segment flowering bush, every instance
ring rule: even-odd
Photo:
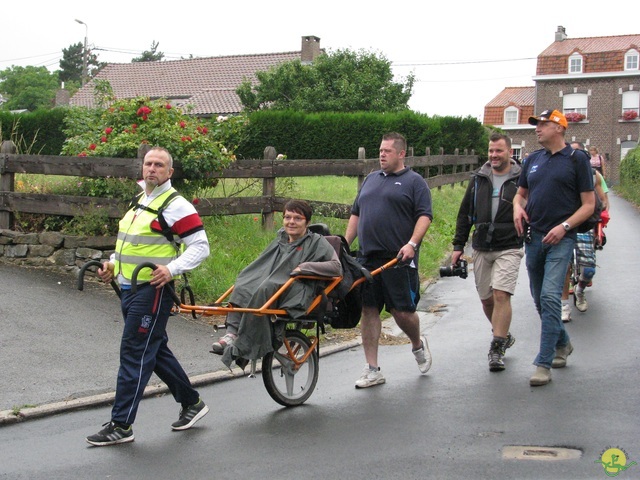
[[[630,121],[634,120],[639,117],[638,116],[638,112],[634,110],[628,110],[624,112],[623,111],[622,119],[626,121]]]
[[[565,114],[565,116],[568,122],[579,122],[583,121],[586,117],[585,115],[580,113],[575,112],[572,112]]]
[[[173,182],[184,195],[195,195],[199,190],[214,186],[217,182],[215,172],[227,167],[235,158],[233,151],[236,147],[227,143],[239,139],[240,133],[246,121],[245,117],[233,117],[220,121],[208,121],[185,115],[180,109],[174,108],[165,100],[151,100],[147,98],[114,100],[107,106],[96,109],[81,107],[72,108],[66,117],[64,131],[67,136],[62,154],[69,155],[126,158],[136,158],[141,144],[166,147],[181,167],[182,179],[177,179]],[[102,188],[91,192],[99,197]],[[99,183],[105,179],[95,179]]]

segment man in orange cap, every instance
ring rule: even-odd
[[[533,363],[537,368],[530,380],[530,386],[546,385],[551,379],[551,369],[564,367],[573,348],[561,319],[561,298],[565,277],[576,240],[575,228],[583,222],[593,213],[595,204],[594,189],[589,158],[583,151],[575,151],[565,142],[564,135],[568,125],[566,118],[559,110],[546,110],[537,116],[529,117],[529,123],[535,126],[536,137],[543,148],[532,153],[523,167],[519,180],[519,188],[514,200],[514,224],[519,235],[527,235],[525,247],[526,261],[532,297],[541,319],[541,336],[539,352]]]

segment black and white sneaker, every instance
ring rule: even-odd
[[[86,437],[86,441],[90,444],[96,446],[105,446],[123,443],[126,443],[134,441],[132,426],[125,427],[114,422],[112,421],[104,424],[102,430],[96,434]]]
[[[180,412],[178,421],[174,422],[172,425],[172,430],[185,430],[190,428],[199,420],[209,412],[209,407],[200,398],[198,403],[187,407],[183,407]]]
[[[494,372],[498,371],[502,371],[506,368],[503,359],[505,347],[506,342],[502,342],[498,340],[493,340],[491,344],[490,350],[488,355],[489,367],[490,371]]]

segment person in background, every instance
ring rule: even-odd
[[[592,279],[596,272],[595,232],[593,231],[582,233],[578,232],[576,236],[576,245],[577,261],[581,268],[581,273],[579,281],[577,285],[572,285],[571,274],[571,266],[569,267],[562,295],[562,321],[566,323],[571,321],[571,308],[569,300],[569,296],[573,294],[576,307],[580,312],[586,312],[588,308],[585,292],[585,288],[592,285]],[[594,182],[594,189],[603,204],[605,210],[609,210],[608,189],[604,177],[594,168],[592,167],[593,178]],[[580,142],[572,142],[571,147],[576,150],[585,150],[584,145]]]
[[[483,311],[492,326],[493,335],[490,346],[488,357],[490,371],[501,371],[505,369],[504,359],[505,351],[515,343],[515,338],[509,333],[512,317],[511,298],[515,290],[523,252],[523,238],[517,235],[513,222],[513,199],[517,190],[517,184],[521,169],[519,163],[510,158],[511,140],[507,135],[493,133],[489,139],[488,156],[489,160],[475,173],[469,183],[458,212],[455,235],[453,241],[452,264],[457,265],[462,255],[472,227],[474,228],[472,240],[475,285],[482,304]]]
[[[426,336],[421,335],[419,317],[416,310],[420,297],[420,286],[418,270],[419,246],[433,219],[430,190],[424,178],[404,165],[407,146],[404,136],[398,133],[390,133],[383,136],[379,151],[380,169],[369,174],[365,179],[352,207],[345,235],[347,241],[350,245],[357,237],[359,241],[359,261],[366,269],[375,270],[398,256],[400,260],[395,267],[383,270],[373,281],[363,283],[363,307],[361,325],[363,347],[367,363],[360,377],[355,383],[355,388],[365,388],[386,383],[378,363],[378,346],[382,325],[380,314],[383,308],[390,312],[397,324],[408,337],[420,372],[424,375],[430,369],[432,361]]]
[[[591,166],[597,170],[602,176],[606,176],[605,167],[605,159],[599,153],[597,148],[593,146],[589,147],[590,161]]]
[[[169,292],[173,285],[173,278],[197,267],[209,254],[209,243],[200,217],[191,203],[177,193],[169,181],[174,171],[172,156],[164,147],[153,147],[145,155],[142,168],[143,179],[139,184],[144,190],[120,221],[115,252],[97,273],[106,284],[117,278],[121,291],[121,304],[124,326],[120,349],[120,365],[115,396],[110,420],[101,431],[86,438],[87,442],[95,446],[104,446],[134,441],[132,426],[147,383],[154,372],[167,386],[174,398],[181,406],[178,420],[170,426],[177,431],[189,429],[210,411],[192,385],[186,373],[168,346],[167,324],[174,302]],[[139,274],[136,293],[132,293],[132,275],[136,267],[147,261],[157,265],[156,270],[142,269]],[[161,214],[170,230],[172,241],[165,237],[159,215],[160,206],[165,206]],[[174,235],[185,248],[181,254],[179,245],[173,242]]]
[[[530,233],[525,243],[526,261],[531,293],[541,320],[540,349],[534,361],[536,369],[530,380],[530,386],[547,385],[551,380],[551,367],[560,368],[566,366],[567,358],[574,349],[561,318],[561,295],[576,239],[575,227],[587,220],[594,210],[595,202],[590,164],[586,153],[574,150],[565,141],[564,137],[568,124],[565,116],[557,110],[545,110],[540,115],[529,118],[529,123],[535,126],[536,137],[543,148],[532,153],[523,167],[519,180],[519,188],[514,200],[514,224],[519,235],[525,235],[528,224]]]

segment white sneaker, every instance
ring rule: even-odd
[[[422,347],[417,350],[412,350],[413,353],[418,364],[418,366],[422,374],[426,374],[431,367],[432,363],[432,357],[429,348],[426,336],[422,336]]]
[[[232,346],[238,335],[231,333],[227,333],[216,342],[213,343],[210,352],[218,355],[222,355],[227,347]]]
[[[355,388],[365,388],[370,387],[381,384],[384,384],[386,380],[378,368],[374,370],[370,368],[369,364],[366,364],[360,377],[355,383]]]
[[[575,296],[575,304],[577,309],[581,312],[586,312],[588,308],[588,305],[584,291],[583,290],[580,294],[576,289]]]
[[[568,303],[566,304],[562,304],[562,322],[566,323],[571,321],[571,308],[569,304]]]

